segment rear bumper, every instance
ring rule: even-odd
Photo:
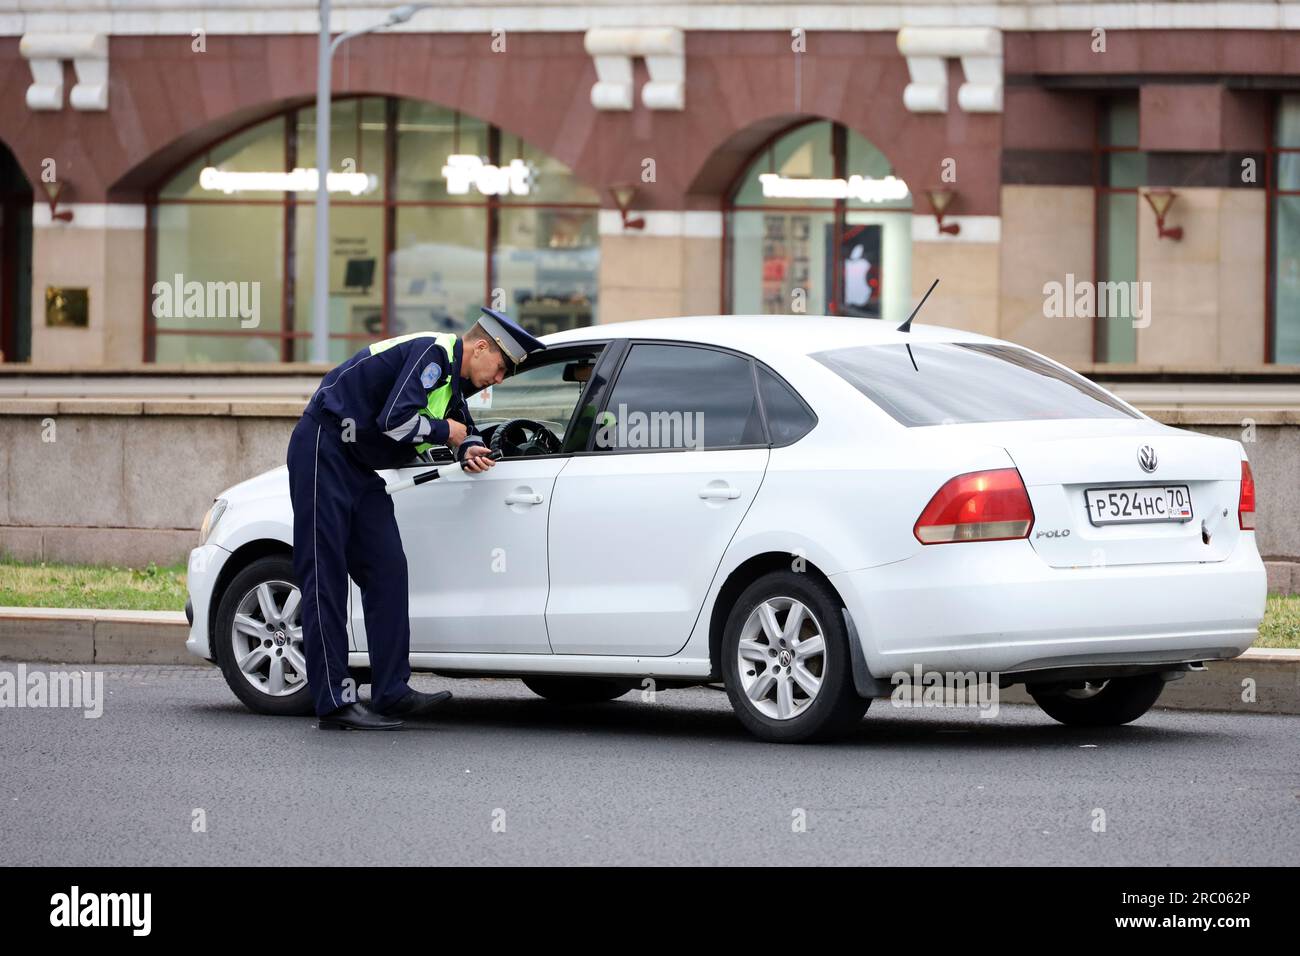
[[[1237,657],[1254,641],[1266,601],[1266,573],[1251,536],[1222,562],[1065,569],[1050,568],[1025,540],[929,546],[903,562],[831,576],[857,624],[869,670],[879,678],[914,668],[1012,673],[1097,664],[1135,665]]]

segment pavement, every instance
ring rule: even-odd
[[[1005,705],[993,720],[957,709],[900,709],[876,702],[851,740],[827,746],[782,746],[759,743],[739,727],[724,693],[708,688],[661,692],[649,703],[635,693],[609,704],[560,708],[536,698],[515,680],[415,678],[421,689],[451,688],[456,695],[439,722],[393,733],[318,731],[314,719],[257,717],[237,702],[214,668],[132,665],[105,669],[103,716],[87,720],[78,709],[0,710],[0,858],[10,865],[193,864],[794,864],[1295,865],[1300,862],[1300,717],[1153,711],[1130,727],[1087,732],[1058,726],[1033,706]]]

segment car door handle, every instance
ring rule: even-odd
[[[504,500],[506,505],[536,505],[542,503],[543,499],[542,495],[534,493],[515,493],[506,496]]]
[[[716,483],[711,483],[699,491],[699,497],[702,499],[735,499],[740,497],[742,491],[727,483],[718,482]]]

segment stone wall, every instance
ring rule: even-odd
[[[301,412],[301,401],[243,402],[0,399],[0,552],[21,560],[140,566],[181,562],[197,541],[197,529],[212,499],[225,488],[283,463],[289,435]],[[1177,426],[1245,442],[1258,488],[1257,538],[1260,551],[1271,563],[1270,574],[1274,590],[1300,591],[1300,504],[1300,412],[1291,410],[1149,409],[1155,418]]]
[[[283,463],[289,435],[301,412],[302,402],[84,401],[4,400],[0,406],[0,551],[18,559],[137,566],[180,562],[197,542],[197,529],[214,497],[223,489]]]

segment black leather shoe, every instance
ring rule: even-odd
[[[431,717],[433,711],[452,697],[451,692],[446,690],[430,694],[413,689],[382,713],[388,717],[406,719],[423,719]]]
[[[361,703],[351,703],[318,718],[318,725],[320,729],[330,728],[360,730],[398,730],[404,725],[400,719],[378,714]]]

